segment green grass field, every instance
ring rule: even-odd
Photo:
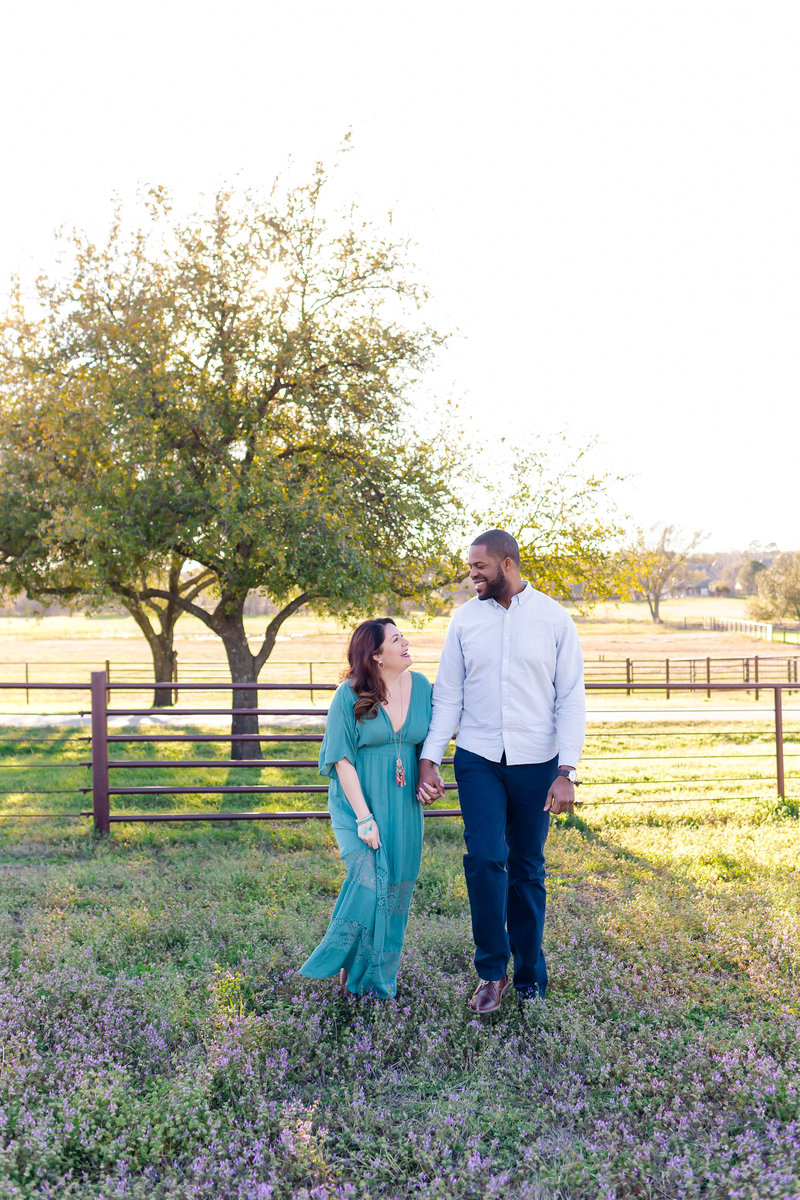
[[[497,1016],[478,1021],[466,1009],[473,978],[459,820],[430,818],[396,1001],[344,1003],[330,982],[301,981],[295,970],[322,933],[344,874],[327,824],[114,825],[112,838],[97,839],[82,820],[24,820],[25,798],[6,797],[0,831],[0,1195],[11,1197],[148,1197],[377,1198],[593,1200],[597,1197],[763,1198],[800,1196],[800,952],[800,829],[793,800],[778,805],[771,782],[754,789],[734,776],[752,770],[752,760],[712,759],[711,753],[767,748],[768,736],[710,728],[674,736],[641,724],[632,733],[656,755],[686,750],[704,756],[722,800],[704,801],[692,783],[648,787],[632,743],[600,731],[594,741],[593,787],[577,818],[555,822],[548,845],[550,899],[546,939],[552,983],[547,1003],[519,1011],[510,996]],[[3,742],[3,788],[35,754],[37,786],[80,786],[87,747],[74,731],[50,743]],[[239,798],[187,797],[178,806],[234,809]],[[54,814],[76,812],[76,796],[40,797]],[[125,800],[129,808],[168,808],[175,799]],[[603,805],[620,794],[668,803]],[[675,759],[648,766],[651,776],[675,774]],[[175,770],[174,780],[200,782],[198,773]],[[152,782],[144,769],[117,775]],[[220,781],[244,776],[220,768]]]
[[[700,696],[594,697],[578,815],[554,822],[549,842],[549,1001],[519,1011],[510,996],[494,1018],[472,1019],[465,1002],[474,985],[460,822],[452,818],[430,818],[396,1001],[344,1003],[330,982],[303,982],[295,972],[324,929],[344,873],[327,823],[114,824],[111,838],[98,839],[79,810],[90,808],[87,729],[4,725],[0,736],[0,1198],[179,1200],[407,1200],[600,1200],[789,1200],[800,1195],[800,792],[796,780],[800,716],[786,697],[787,799],[775,796],[774,731],[768,702],[745,696],[723,703]],[[647,626],[640,613],[614,610],[578,627],[594,653],[679,653],[704,644],[703,635]],[[158,773],[144,766],[111,772],[112,786],[319,782],[315,769],[174,768]],[[325,796],[190,795],[113,798],[116,812],[324,808]],[[64,671],[129,645],[130,625],[117,619],[58,618],[76,632]],[[317,655],[333,665],[345,645],[342,631],[311,625],[282,645],[275,669]],[[65,641],[51,620],[15,626],[14,653],[47,665]],[[116,758],[226,757],[226,745],[197,742],[112,748]],[[270,746],[274,759],[315,759],[316,743]],[[419,634],[421,648],[435,657],[442,628]],[[27,712],[55,706],[34,692]],[[742,648],[725,634],[717,652]],[[195,641],[208,656],[219,647]]]
[[[590,720],[581,770],[585,785],[578,797],[592,819],[602,812],[604,821],[622,820],[626,808],[637,822],[650,805],[711,809],[714,805],[735,816],[742,803],[777,804],[774,727],[768,711],[744,721],[728,720],[734,710],[718,706],[699,716],[679,717],[680,707],[668,709],[661,699],[662,720],[624,720],[624,713],[610,713],[614,719]],[[249,767],[223,765],[231,750],[220,725],[216,730],[217,741],[200,741],[211,725],[180,725],[177,721],[159,732],[197,735],[198,741],[111,744],[110,759],[132,765],[110,769],[111,787],[177,787],[193,789],[246,786],[319,785],[316,742],[263,743],[265,765]],[[65,819],[91,807],[89,726],[76,728],[6,726],[0,732],[0,837],[24,835],[24,816],[43,812]],[[242,794],[189,792],[176,795],[161,793],[112,797],[112,812],[272,811],[325,808],[325,794]],[[787,802],[778,811],[793,812],[800,794],[796,770],[800,753],[800,713],[787,706],[783,736]],[[321,734],[321,725],[269,727],[282,735]],[[305,767],[271,766],[270,762],[308,761]],[[158,737],[159,729],[146,721],[135,726]],[[648,711],[642,705],[635,715],[645,717]],[[456,800],[452,795],[442,805],[452,807]],[[158,767],[157,762],[176,763],[175,767]],[[188,765],[195,759],[210,765]]]
[[[797,1081],[800,992],[797,822],[770,818],[760,809],[734,815],[656,812],[644,823],[559,822],[550,837],[548,947],[553,984],[547,1005],[520,1013],[510,999],[494,1019],[472,1020],[464,1003],[471,988],[470,943],[457,821],[430,822],[396,1002],[343,1004],[330,984],[303,983],[295,969],[321,934],[343,874],[326,826],[207,828],[119,827],[108,841],[54,828],[7,841],[0,862],[5,953],[0,976],[0,1019],[3,1025],[3,1196],[542,1197],[789,1197],[799,1190]]]

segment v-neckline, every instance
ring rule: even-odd
[[[381,710],[384,714],[394,736],[396,737],[402,733],[408,721],[413,693],[413,676],[409,671],[409,676],[411,685],[409,691],[409,698],[405,716],[399,728],[393,727],[387,708],[381,703]]]

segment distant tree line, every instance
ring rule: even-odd
[[[674,525],[658,525],[645,532],[640,529],[636,541],[622,554],[629,564],[630,594],[647,602],[653,621],[660,621],[660,605],[663,598],[702,595],[722,597],[736,596],[749,598],[748,612],[752,619],[774,621],[800,621],[800,552],[781,553],[773,542],[765,546],[753,542],[744,552],[699,553],[696,548],[702,536],[700,532],[682,536]]]
[[[763,566],[756,575],[757,591],[749,605],[749,611],[755,620],[800,622],[800,552],[777,553],[770,565]]]

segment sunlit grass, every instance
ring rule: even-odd
[[[0,1194],[24,1197],[161,1197],[389,1198],[594,1200],[598,1197],[786,1197],[800,1190],[797,1153],[800,1010],[800,825],[756,804],[653,805],[645,811],[594,806],[554,823],[548,845],[549,904],[546,940],[552,980],[548,1003],[519,1012],[509,996],[497,1016],[479,1022],[466,1009],[473,978],[460,823],[451,818],[429,820],[396,1002],[343,1004],[331,982],[302,982],[295,971],[324,928],[344,873],[329,826],[320,822],[212,826],[116,825],[111,838],[97,839],[82,826],[6,821],[0,856],[0,1111],[4,1112]],[[68,739],[58,751],[71,764],[85,749]],[[657,737],[656,753],[674,745]],[[207,744],[187,744],[206,757]],[[599,737],[598,751],[617,744]]]
[[[716,719],[693,724],[638,721],[591,723],[580,771],[584,781],[578,795],[582,809],[593,818],[640,821],[653,808],[685,809],[688,816],[702,808],[703,817],[757,804],[770,813],[777,803],[774,727],[769,720],[733,722],[717,712]],[[262,742],[264,763],[250,766],[230,765],[230,744],[217,726],[214,735],[220,741],[199,741],[209,728],[175,724],[163,729],[145,725],[156,736],[185,732],[198,740],[111,743],[109,759],[135,765],[110,768],[110,788],[157,789],[133,795],[111,795],[112,812],[209,812],[321,810],[327,805],[324,791],[305,793],[278,792],[249,794],[209,790],[251,785],[281,789],[299,785],[321,786],[316,768],[319,742]],[[9,815],[48,812],[58,817],[91,809],[90,746],[86,729],[8,727],[0,731],[0,838],[13,836]],[[783,736],[787,805],[799,800],[800,723],[789,713]],[[321,725],[275,727],[272,732],[321,735]],[[438,807],[457,806],[457,795],[449,792]],[[187,790],[172,795],[160,789],[172,786]],[[309,765],[298,767],[271,765],[300,761]],[[453,782],[452,768],[444,768],[445,779]]]

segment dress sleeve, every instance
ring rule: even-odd
[[[334,694],[329,708],[325,732],[319,755],[319,773],[327,777],[333,776],[336,762],[346,758],[355,766],[357,749],[357,739],[356,722],[353,710],[355,699],[355,695],[349,683],[345,682],[340,685]]]

